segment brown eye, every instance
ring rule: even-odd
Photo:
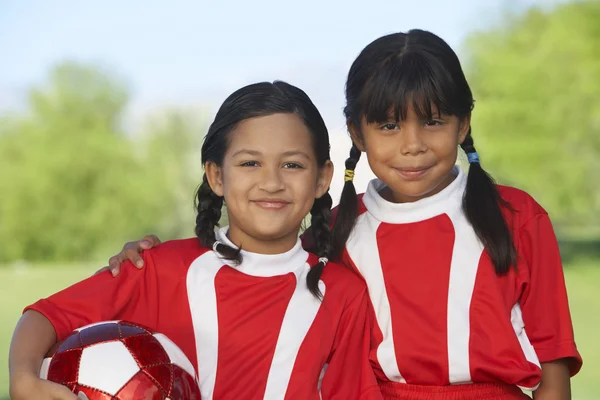
[[[439,126],[443,125],[443,121],[435,120],[429,120],[425,122],[426,127],[427,126]]]
[[[241,163],[240,166],[245,167],[255,167],[259,166],[259,163],[256,161],[248,161]]]
[[[394,123],[386,123],[379,128],[386,131],[398,129],[398,124]]]
[[[291,169],[299,169],[303,168],[303,166],[297,163],[292,162],[288,162],[283,165],[284,168]]]

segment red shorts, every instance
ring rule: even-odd
[[[384,400],[472,400],[523,400],[531,398],[522,392],[518,387],[509,385],[499,384],[466,384],[443,386],[430,386],[406,384],[391,382],[379,382],[380,387]]]

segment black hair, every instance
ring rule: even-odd
[[[231,94],[220,107],[205,137],[201,152],[202,163],[212,162],[221,167],[228,146],[230,133],[237,127],[239,123],[250,118],[265,116],[281,113],[295,114],[303,121],[311,134],[318,166],[323,167],[330,158],[330,146],[327,128],[318,110],[307,95],[301,89],[281,81],[262,82],[246,86]],[[196,204],[197,212],[195,232],[201,244],[205,247],[212,248],[216,241],[215,229],[220,219],[224,199],[216,194],[211,188],[205,173],[202,182],[196,193]],[[330,250],[330,228],[332,199],[327,191],[323,196],[315,200],[310,212],[312,231],[315,239],[312,251],[320,257],[329,258]],[[320,261],[309,270],[307,278],[307,285],[312,294],[321,299],[322,294],[317,286],[327,261]],[[215,248],[221,256],[238,264],[242,261],[240,250],[219,242]]]
[[[408,106],[412,106],[419,118],[430,119],[439,113],[457,116],[461,121],[470,115],[475,102],[457,56],[445,41],[433,33],[421,30],[411,30],[406,33],[395,33],[377,39],[364,48],[350,68],[346,84],[346,104],[344,112],[348,124],[359,136],[362,118],[368,123],[388,121],[390,110],[394,110],[396,121],[406,118]],[[478,162],[471,162],[463,202],[463,209],[476,234],[487,250],[498,275],[505,274],[516,261],[516,250],[501,208],[510,206],[500,197],[495,183]],[[340,256],[357,218],[357,197],[352,181],[345,181],[338,212],[333,229],[332,253],[335,258]],[[346,169],[354,170],[360,158],[360,152],[354,144],[346,161]],[[461,147],[467,154],[476,152],[472,135],[471,126]]]

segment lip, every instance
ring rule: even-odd
[[[425,174],[431,170],[432,166],[425,166],[421,167],[404,167],[394,168],[404,179],[409,180],[418,180],[422,178]]]
[[[279,210],[285,207],[290,204],[291,204],[291,202],[281,199],[258,199],[251,201],[254,203],[258,206],[264,209],[269,210]]]

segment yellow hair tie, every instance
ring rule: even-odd
[[[344,180],[345,182],[349,182],[353,181],[353,180],[355,173],[353,170],[347,169],[345,171]]]

